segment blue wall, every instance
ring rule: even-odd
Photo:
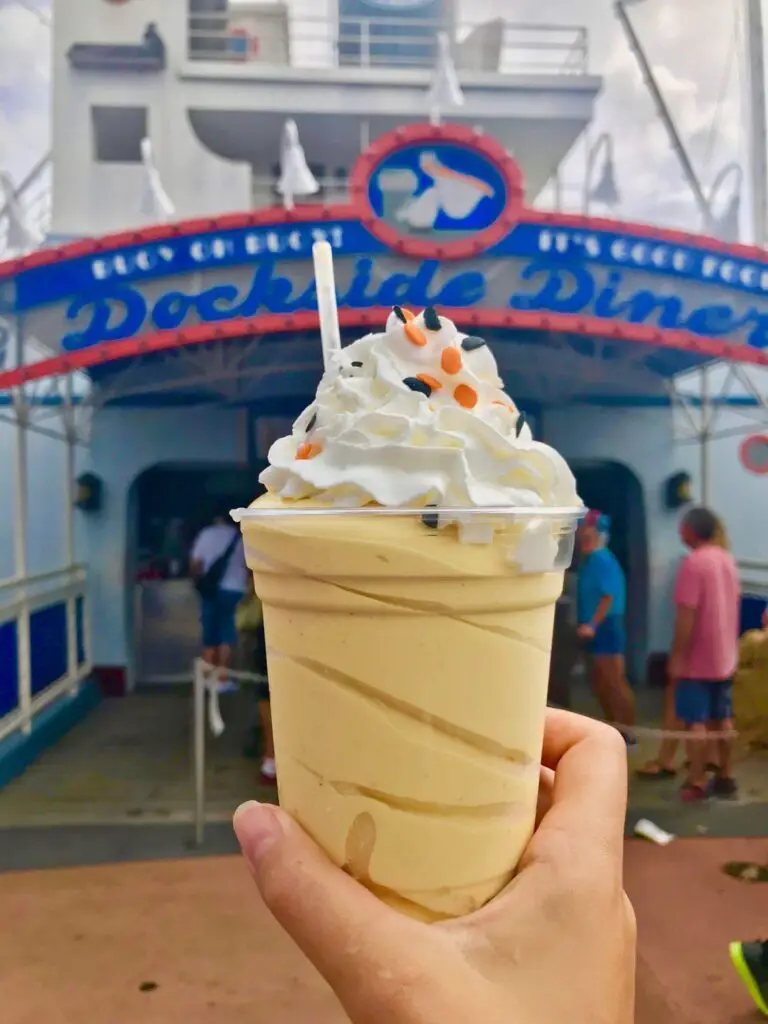
[[[27,554],[30,573],[48,572],[63,566],[66,560],[66,512],[64,505],[66,478],[66,447],[63,441],[28,431],[29,509],[29,540]],[[4,482],[0,489],[0,580],[14,575],[14,543],[13,532],[14,510],[14,492],[15,426],[0,420],[0,479]]]
[[[95,415],[88,468],[104,480],[104,506],[101,512],[82,518],[79,525],[89,570],[89,593],[91,613],[93,660],[94,665],[124,666],[129,664],[132,599],[132,583],[127,564],[129,532],[134,524],[128,510],[132,484],[143,471],[157,464],[176,464],[244,463],[247,458],[246,415],[244,411],[202,407],[194,409],[106,409]]]

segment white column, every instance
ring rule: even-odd
[[[28,464],[27,431],[29,412],[24,387],[20,386],[14,393],[14,405],[16,417],[14,472],[14,573],[19,586],[21,605],[17,620],[17,685],[18,707],[22,717],[22,731],[28,734],[31,730],[31,662],[29,593],[26,581],[28,576]],[[24,362],[24,327],[22,318],[17,317],[15,327],[15,366],[20,369]]]
[[[749,134],[750,156],[750,174],[752,187],[753,239],[754,245],[765,246],[768,223],[768,143],[766,139],[766,80],[764,50],[764,21],[760,0],[747,0],[746,39],[747,65],[749,80],[749,105],[750,127]]]
[[[75,488],[75,447],[76,437],[72,382],[72,377],[69,373],[65,378],[64,385],[65,389],[64,424],[66,441],[65,482],[66,549],[65,554],[67,576],[70,583],[74,581],[75,551],[74,512]],[[66,608],[67,674],[72,682],[71,692],[73,696],[79,691],[77,645],[77,598],[74,592],[67,597]]]
[[[709,378],[709,370],[706,366],[701,369],[701,407],[700,411],[701,429],[699,434],[700,456],[700,502],[702,506],[708,507],[711,500],[711,417],[712,407],[710,399]]]

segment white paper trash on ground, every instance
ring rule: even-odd
[[[637,836],[644,838],[660,846],[668,846],[676,837],[672,834],[665,831],[648,819],[640,819],[635,826],[634,831]]]

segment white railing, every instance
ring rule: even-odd
[[[77,693],[81,683],[91,672],[91,665],[85,567],[76,565],[69,568],[0,582],[0,741],[17,732],[30,733],[36,715],[59,698]]]
[[[236,6],[216,13],[190,10],[188,23],[190,59],[304,68],[362,67],[367,68],[425,68],[434,66],[437,52],[437,34],[449,29],[458,70],[510,74],[584,75],[588,73],[589,45],[587,29],[583,26],[512,23],[500,18],[490,22],[459,23],[455,27],[439,21],[413,18],[351,17],[331,18],[293,14],[281,5],[267,5],[262,12],[255,5],[239,12]]]
[[[51,222],[52,204],[51,153],[47,153],[32,169],[15,191],[15,196],[18,200],[28,225],[43,238],[48,234]],[[8,248],[8,221],[6,205],[0,197],[0,259],[7,258],[13,255]]]

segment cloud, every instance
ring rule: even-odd
[[[622,199],[621,216],[698,230],[699,218],[691,194],[614,13],[612,0],[511,0],[458,0],[459,20],[475,22],[502,16],[510,23],[541,23],[543,7],[550,26],[585,26],[589,32],[592,71],[605,77],[605,88],[597,104],[591,138],[606,130],[615,137],[617,172]],[[630,7],[630,14],[696,167],[706,184],[710,184],[720,167],[733,160],[745,162],[745,147],[738,57],[735,47],[741,1],[731,0],[650,0]],[[50,73],[50,30],[14,0],[0,0],[0,163],[20,179],[49,147],[48,97]],[[564,167],[565,195],[571,206],[579,206],[585,166],[585,145],[579,141]],[[300,14],[311,14],[314,22],[305,24],[305,31],[322,31],[322,17],[329,25],[338,0],[287,0],[295,13],[294,27],[301,22]],[[24,0],[41,9],[50,10],[50,0]]]
[[[8,0],[1,0],[0,5],[0,166],[8,170],[17,181],[37,162],[49,147],[50,132],[49,111],[50,63],[50,31],[33,13]]]

